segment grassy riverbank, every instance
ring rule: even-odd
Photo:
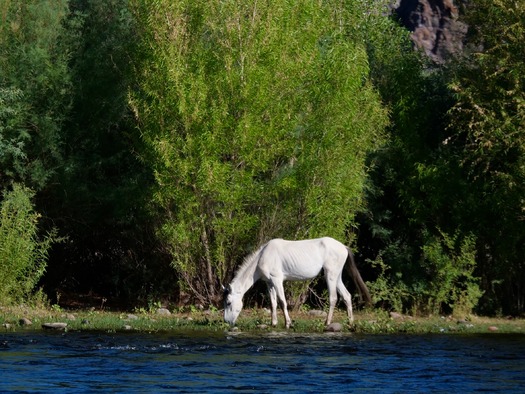
[[[0,330],[4,332],[42,330],[48,323],[64,323],[57,328],[69,331],[133,332],[224,331],[231,329],[223,322],[221,310],[202,311],[195,308],[188,308],[169,312],[164,309],[152,311],[139,310],[131,313],[126,312],[104,311],[91,309],[87,310],[64,310],[56,308],[0,307]],[[343,311],[337,311],[333,321],[343,323],[342,332],[350,332],[375,334],[384,333],[411,333],[415,334],[436,333],[445,333],[449,334],[460,333],[525,334],[525,319],[493,318],[470,316],[465,318],[436,316],[437,317],[415,317],[392,314],[381,311],[360,312],[356,313],[354,325],[349,326]],[[253,333],[271,331],[285,331],[281,316],[277,329],[269,326],[270,320],[268,311],[261,309],[248,309],[242,311],[236,330]],[[290,331],[300,333],[318,333],[324,330],[324,318],[315,313],[301,311],[292,313],[294,325]]]

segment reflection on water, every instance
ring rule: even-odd
[[[263,334],[256,336],[209,333],[141,334],[44,333],[0,333],[0,391],[36,391],[71,392],[100,390],[118,392],[276,392],[346,392],[367,390],[374,392],[468,392],[477,391],[523,392],[525,385],[525,336],[492,335],[470,336],[420,335],[422,336],[326,334],[321,335]]]

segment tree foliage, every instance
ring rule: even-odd
[[[39,234],[39,222],[41,215],[34,211],[32,200],[34,192],[15,183],[12,190],[4,191],[0,207],[0,296],[3,304],[18,302],[28,300],[33,293],[39,281],[45,272],[48,261],[48,254],[52,243],[58,240],[55,229],[42,238]]]
[[[457,65],[451,85],[458,101],[450,112],[451,118],[450,127],[454,132],[451,143],[460,148],[460,162],[469,185],[470,202],[465,207],[464,222],[478,233],[480,253],[479,269],[483,276],[492,302],[496,296],[502,298],[505,309],[512,312],[523,310],[525,303],[523,264],[525,233],[524,219],[525,205],[523,197],[525,193],[525,68],[522,55],[525,51],[525,1],[512,2],[475,0],[465,14],[470,27],[468,56]],[[484,303],[491,308],[490,303],[487,299]],[[506,283],[502,288],[496,283]]]
[[[365,0],[352,2],[266,1],[70,0],[0,1],[0,190],[3,194],[0,244],[4,298],[25,299],[39,279],[52,296],[56,291],[95,293],[143,301],[189,294],[180,302],[218,302],[221,284],[229,281],[245,255],[272,237],[301,238],[329,235],[355,245],[363,276],[368,279],[377,305],[402,311],[520,313],[525,306],[524,241],[524,83],[525,3],[521,0],[512,2],[480,0],[467,1],[459,14],[470,27],[463,55],[436,67],[414,50],[409,34],[389,16],[389,2]],[[55,226],[68,240],[51,247]],[[294,290],[304,292],[311,284]]]
[[[62,43],[65,30],[62,24],[64,17],[68,11],[67,0],[20,1],[14,0],[0,2],[0,188],[4,188],[12,181],[21,182],[40,190],[46,186],[61,161],[62,153],[61,127],[68,113],[71,84],[68,71],[69,52]]]
[[[380,139],[387,118],[377,96],[367,79],[368,69],[366,52],[363,46],[348,39],[346,26],[356,22],[356,17],[337,2],[322,4],[307,2],[256,2],[212,1],[204,3],[159,1],[155,3],[136,2],[137,15],[143,16],[144,61],[140,68],[141,90],[131,98],[154,169],[157,185],[155,200],[166,214],[161,233],[172,256],[174,266],[189,290],[202,300],[214,299],[218,294],[217,285],[231,277],[235,264],[258,242],[277,236],[297,238],[327,234],[344,239],[356,212],[361,208],[366,154]]]
[[[454,98],[447,86],[448,77],[443,69],[434,68],[422,55],[414,50],[408,33],[392,20],[370,15],[366,21],[367,42],[373,82],[390,110],[391,119],[387,143],[370,155],[371,172],[367,189],[368,210],[359,216],[360,230],[358,244],[362,259],[368,259],[373,265],[371,287],[375,290],[375,298],[378,304],[398,310],[425,313],[467,309],[467,304],[473,307],[480,294],[476,273],[474,242],[476,235],[464,228],[461,218],[464,207],[456,203],[466,196],[466,182],[457,163],[456,152],[450,150],[447,142],[452,132],[447,127],[447,112],[454,103]],[[466,290],[460,297],[455,293],[458,289]],[[468,267],[463,261],[470,261]],[[388,34],[378,34],[379,30]]]
[[[484,293],[477,311],[494,312],[496,304],[508,313],[523,310],[522,272],[523,218],[523,105],[523,4],[482,1],[469,2],[463,14],[470,28],[467,49],[461,58],[453,59],[443,68],[427,66],[417,60],[417,54],[400,51],[401,45],[377,53],[397,53],[398,63],[390,63],[379,56],[379,74],[374,74],[374,81],[392,109],[391,139],[384,149],[371,156],[374,167],[368,197],[370,205],[369,215],[362,218],[361,243],[366,244],[365,256],[373,260],[379,255],[378,270],[382,288],[394,287],[406,300],[417,294],[433,293],[445,311],[455,308],[436,292],[428,293],[432,278],[425,274],[428,250],[439,250],[440,259],[431,260],[446,262],[432,277],[447,277],[461,266],[457,250],[446,246],[449,239],[456,239],[455,244],[475,244],[475,266],[473,271],[459,276],[462,283],[455,282],[454,288],[467,290],[468,299],[474,300]],[[410,308],[411,302],[405,301],[402,306]]]
[[[30,296],[46,269],[50,246],[56,239],[54,230],[50,228],[47,236],[43,236],[40,217],[33,204],[33,193],[30,188],[40,191],[48,188],[57,169],[62,164],[63,152],[62,128],[69,112],[71,82],[68,70],[69,52],[64,43],[65,30],[63,22],[68,10],[67,1],[13,1],[0,1],[0,190],[3,196],[0,223],[0,297],[4,303],[22,301]]]
[[[63,163],[54,176],[55,186],[40,197],[46,213],[69,239],[55,248],[52,255],[53,261],[48,271],[47,282],[50,289],[56,288],[69,293],[104,293],[124,300],[144,300],[161,292],[167,293],[166,287],[173,282],[168,263],[159,254],[155,235],[152,230],[153,220],[149,215],[147,199],[152,178],[149,165],[140,161],[135,152],[141,149],[141,143],[128,102],[128,92],[134,88],[132,60],[136,54],[136,26],[127,0],[96,1],[92,0],[70,0],[70,13],[66,22],[68,48],[72,54],[68,69],[76,85],[70,96],[72,110],[63,127],[64,154]]]

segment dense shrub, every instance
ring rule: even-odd
[[[55,230],[42,237],[40,236],[38,227],[40,216],[34,209],[31,199],[33,195],[32,191],[19,185],[14,185],[13,189],[5,192],[0,207],[0,299],[3,304],[16,302],[27,301],[30,297],[46,269],[49,247],[57,240]]]

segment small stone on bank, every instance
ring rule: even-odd
[[[43,323],[42,326],[43,330],[44,329],[65,330],[67,326],[67,323],[55,322],[57,323]]]
[[[402,319],[403,317],[400,313],[396,312],[390,312],[390,317],[393,319]]]
[[[342,330],[342,325],[339,323],[331,323],[326,327],[324,331],[327,332],[341,332]]]
[[[310,310],[309,312],[308,310],[308,315],[318,317],[325,317],[327,316],[327,312],[320,310]]]
[[[32,325],[32,321],[27,318],[22,318],[19,320],[19,324],[22,326],[27,326]]]
[[[159,315],[163,315],[167,316],[172,314],[171,313],[167,308],[160,308],[158,309],[157,309],[156,313]]]

